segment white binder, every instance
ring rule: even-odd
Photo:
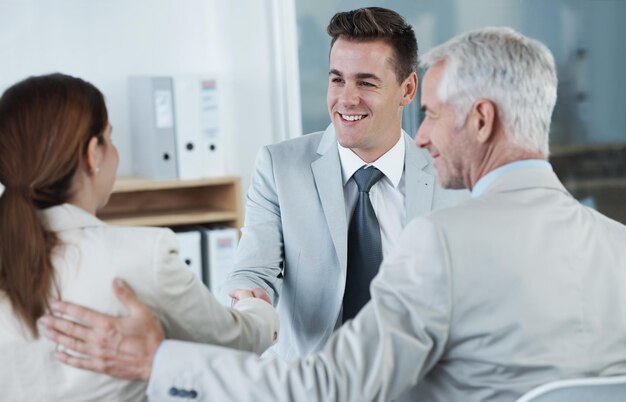
[[[238,230],[234,228],[212,228],[203,230],[202,240],[203,242],[203,253],[204,270],[206,282],[205,282],[213,294],[217,295],[219,290],[232,270],[233,269],[238,241]]]
[[[171,77],[129,77],[129,94],[131,131],[133,147],[134,172],[140,176],[156,179],[176,179],[178,175],[175,124],[175,111],[173,86]]]
[[[219,109],[217,81],[214,77],[185,75],[187,76],[174,76],[173,82],[175,105],[176,137],[178,168],[178,178],[183,179],[193,179],[205,177],[219,176],[226,174],[224,151],[224,142],[219,127]]]
[[[179,244],[180,257],[194,274],[196,274],[201,281],[203,280],[203,267],[201,247],[201,233],[198,231],[189,231],[187,232],[177,232],[176,234]]]
[[[140,176],[156,179],[194,179],[206,177],[220,176],[226,174],[226,162],[223,136],[219,127],[219,95],[216,77],[199,75],[183,75],[172,77],[129,77],[131,123],[133,142],[133,152],[134,172]]]

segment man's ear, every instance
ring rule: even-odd
[[[418,80],[417,75],[414,71],[402,82],[403,95],[401,101],[401,106],[405,106],[409,104],[415,97],[417,91],[418,85]]]
[[[493,137],[497,115],[497,110],[495,105],[492,101],[485,99],[480,99],[473,104],[472,109],[472,126],[476,132],[476,138],[479,143],[486,143]]]
[[[94,175],[99,172],[99,167],[102,161],[103,156],[103,152],[102,147],[98,142],[98,138],[94,136],[89,140],[85,157],[85,164],[87,171],[89,175]]]

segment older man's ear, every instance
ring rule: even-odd
[[[497,123],[497,110],[496,106],[492,101],[484,99],[480,99],[473,104],[471,113],[470,114],[470,121],[471,127],[476,133],[476,139],[479,143],[484,144],[492,139],[495,132],[495,126]]]

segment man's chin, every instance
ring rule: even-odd
[[[340,145],[345,148],[358,148],[359,143],[358,142],[358,138],[354,138],[354,136],[346,135],[348,134],[336,132],[336,137],[339,144]]]
[[[441,175],[437,174],[437,180],[440,186],[445,189],[456,190],[465,189],[467,188],[463,181],[459,179],[448,177],[444,177]]]

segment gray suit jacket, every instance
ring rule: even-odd
[[[271,351],[286,358],[304,356],[321,349],[333,333],[340,312],[344,292],[347,260],[347,223],[340,161],[334,129],[331,124],[327,130],[264,147],[259,151],[255,171],[247,197],[245,222],[234,271],[220,291],[222,302],[229,303],[228,292],[236,288],[264,287],[276,304],[281,322],[281,332],[278,343]],[[406,214],[407,221],[436,209],[451,205],[468,197],[468,192],[444,190],[436,185],[435,174],[427,153],[415,147],[410,137],[403,132],[406,144],[405,168]]]
[[[258,359],[251,354],[175,341],[164,343],[154,364],[148,395],[156,401],[175,401],[166,394],[170,385],[183,383],[197,391],[200,400],[244,401],[391,401],[407,390],[406,399],[424,401],[513,401],[521,394],[542,383],[570,377],[626,374],[626,227],[574,201],[551,171],[530,168],[506,173],[494,181],[485,194],[460,205],[411,222],[372,284],[372,299],[360,313],[334,334],[322,352],[301,360]]]

